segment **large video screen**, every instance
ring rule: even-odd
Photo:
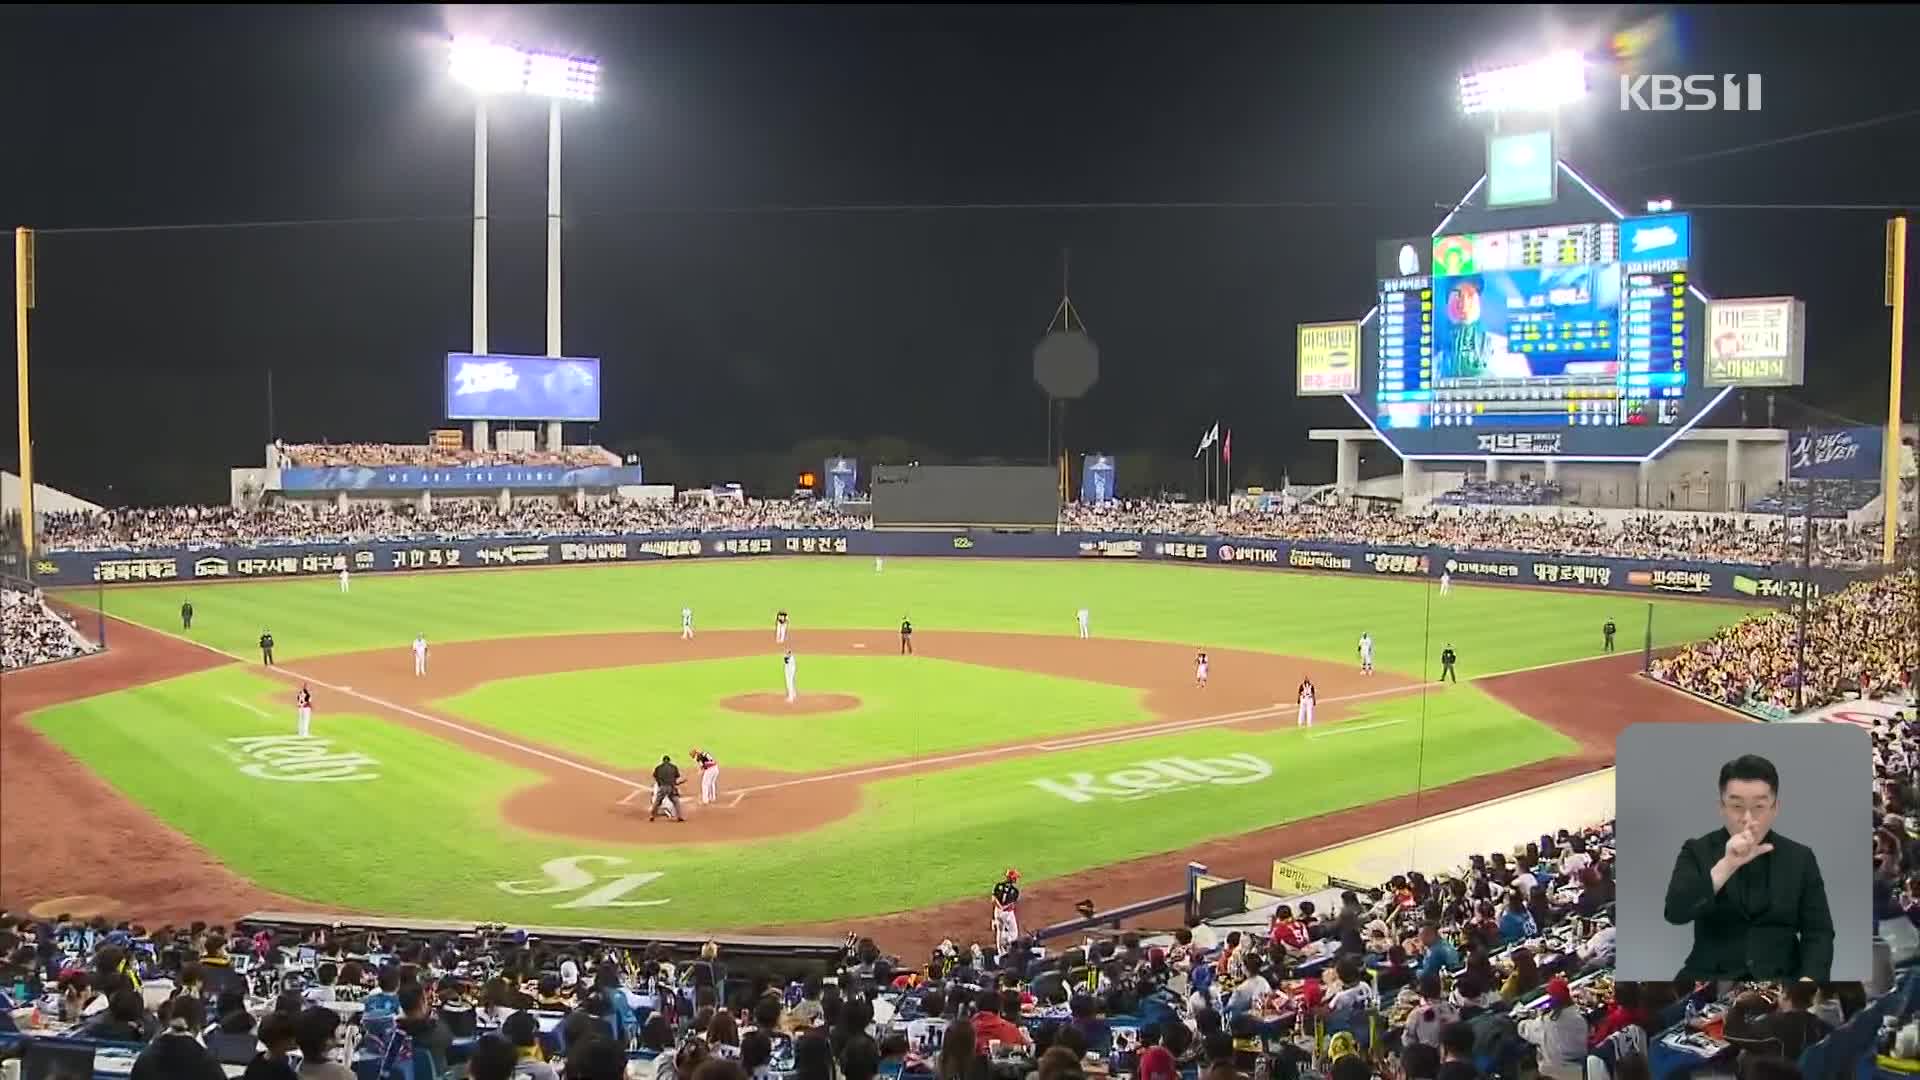
[[[509,355],[454,354],[447,355],[445,374],[446,414],[448,420],[486,420],[598,422],[601,418],[600,360],[593,358],[544,357]]]
[[[1378,256],[1378,307],[1367,328],[1365,385],[1356,402],[1402,453],[1426,456],[1526,455],[1641,456],[1694,415],[1689,364],[1689,331],[1698,327],[1698,305],[1689,301],[1689,219],[1683,214],[1513,227],[1511,213],[1462,214],[1464,228],[1421,241],[1392,241]]]

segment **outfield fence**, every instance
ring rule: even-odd
[[[197,546],[130,551],[52,552],[33,559],[31,578],[47,587],[192,581],[200,582],[330,575],[346,570],[355,574],[789,556],[1116,559],[1242,567],[1257,570],[1300,570],[1431,581],[1445,574],[1460,584],[1501,584],[1649,595],[1689,596],[1767,602],[1798,595],[1804,574],[1798,566],[1538,554],[1496,550],[1120,533],[1051,533],[980,530],[910,531],[804,530],[397,540],[366,542]],[[1803,578],[1816,593],[1856,580],[1862,571],[1816,567]]]

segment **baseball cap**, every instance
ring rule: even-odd
[[[1567,979],[1562,976],[1554,976],[1546,983],[1546,991],[1548,996],[1558,1001],[1567,1002],[1571,1001],[1570,987]]]

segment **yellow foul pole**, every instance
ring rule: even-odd
[[[1885,301],[1892,310],[1889,399],[1887,423],[1883,438],[1882,486],[1884,507],[1883,522],[1883,564],[1894,563],[1898,528],[1901,437],[1902,376],[1906,281],[1907,217],[1903,215],[1887,221],[1886,242]]]
[[[33,273],[34,265],[33,248],[34,234],[30,229],[19,227],[15,235],[16,319],[19,458],[21,489],[21,526],[25,554],[30,560],[36,548],[35,519],[33,506],[34,478],[30,421],[28,317],[34,299]]]

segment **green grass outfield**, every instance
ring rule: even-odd
[[[719,929],[877,914],[978,895],[1011,862],[1034,881],[1371,802],[1567,752],[1569,740],[1462,683],[1421,696],[1363,701],[1347,725],[1253,733],[1215,728],[873,782],[855,816],[810,833],[718,849],[701,843],[639,847],[532,836],[504,825],[497,809],[503,797],[539,778],[405,727],[331,710],[318,730],[330,753],[370,780],[292,783],[244,771],[267,760],[232,740],[289,734],[289,717],[260,703],[285,700],[285,686],[246,668],[224,668],[56,707],[34,715],[33,724],[157,817],[196,839],[242,875],[314,903],[419,916],[632,927]],[[1129,800],[1113,782],[1138,782],[1139,765],[1165,759],[1255,761],[1269,773],[1249,783],[1188,783]],[[581,855],[592,859],[548,876],[542,865]],[[1243,766],[1230,778],[1258,776]]]
[[[1154,720],[1130,688],[919,657],[902,664],[893,657],[809,656],[798,672],[805,694],[847,693],[862,699],[858,709],[803,717],[744,713],[720,706],[722,699],[744,692],[785,690],[772,676],[778,668],[764,657],[642,665],[499,680],[437,703],[443,709],[500,732],[567,749],[605,764],[646,772],[662,750],[692,739],[728,765],[796,772],[822,771],[876,761],[929,755],[1016,740],[1148,724]]]
[[[32,722],[141,805],[262,885],[315,903],[430,917],[683,929],[739,927],[862,916],[976,896],[1011,862],[1035,881],[1368,803],[1563,754],[1570,742],[1465,683],[1414,695],[1361,700],[1345,724],[1254,733],[1218,727],[1011,759],[989,758],[930,773],[869,779],[855,815],[808,833],[738,845],[627,846],[531,834],[504,824],[500,803],[538,777],[415,730],[327,708],[322,729],[328,761],[297,761],[306,751],[235,741],[290,732],[285,685],[238,666],[72,703],[35,714]],[[789,609],[798,628],[887,629],[908,613],[919,628],[1074,634],[1074,611],[1090,608],[1094,635],[1304,655],[1351,664],[1358,634],[1373,633],[1380,667],[1419,678],[1445,643],[1459,650],[1463,677],[1560,662],[1598,653],[1601,623],[1616,620],[1624,650],[1637,647],[1651,609],[1656,645],[1698,639],[1745,613],[1738,605],[1457,584],[1448,598],[1419,581],[1141,563],[890,560],[878,575],[866,559],[772,558],[567,569],[358,576],[345,596],[332,578],[106,590],[108,612],[176,634],[181,600],[195,604],[194,639],[250,662],[261,629],[273,630],[282,662],[360,649],[399,649],[419,631],[435,642],[591,631],[678,631],[680,608],[692,606],[700,629],[769,629],[775,609]],[[482,686],[440,705],[472,722],[621,767],[672,731],[712,730],[726,763],[810,770],[1141,721],[1137,697],[1117,688],[923,658],[912,670],[862,657],[808,658],[802,690],[860,695],[861,710],[809,717],[808,743],[751,737],[772,720],[718,710],[719,697],[772,689],[763,660],[711,661],[515,679]],[[1221,758],[1223,776],[1170,779],[1151,762]],[[289,782],[301,768],[359,776],[330,782]],[[621,701],[648,703],[645,716],[618,717]]]
[[[909,614],[918,628],[1073,634],[1075,611],[1088,607],[1095,635],[1294,654],[1352,663],[1359,634],[1371,632],[1380,668],[1420,677],[1448,641],[1457,649],[1465,676],[1587,657],[1600,652],[1600,626],[1611,617],[1619,626],[1623,650],[1639,646],[1652,608],[1655,646],[1698,640],[1745,613],[1738,605],[1455,583],[1450,597],[1416,580],[1099,560],[1020,561],[947,559],[889,560],[877,575],[868,559],[799,557],[521,571],[500,570],[357,576],[344,597],[332,577],[213,586],[187,584],[105,590],[108,613],[177,633],[180,602],[191,597],[196,610],[193,638],[236,656],[254,659],[261,629],[272,629],[280,660],[373,648],[400,648],[422,631],[434,642],[544,634],[637,630],[678,632],[681,608],[691,606],[699,628],[770,629],[776,609],[786,608],[798,629],[887,629]],[[75,598],[91,604],[92,589]]]

